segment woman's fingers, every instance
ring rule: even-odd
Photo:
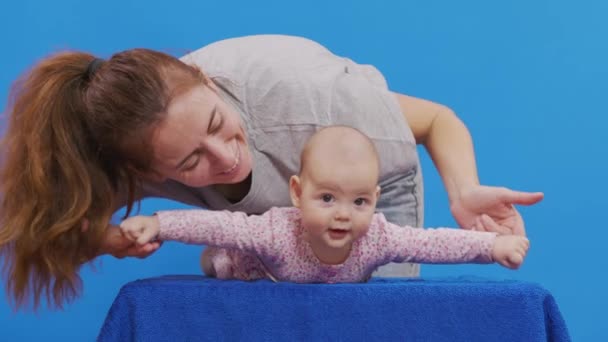
[[[526,192],[510,190],[505,188],[499,196],[500,200],[504,203],[514,204],[519,205],[532,205],[537,203],[544,198],[544,193],[540,192]]]

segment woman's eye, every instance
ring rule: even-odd
[[[196,167],[198,163],[199,162],[193,162],[193,163],[187,166],[182,170],[184,171],[190,171]]]
[[[325,194],[322,196],[322,200],[327,203],[331,202],[333,200],[333,196],[329,194]]]
[[[200,152],[197,152],[192,159],[192,162],[191,162],[183,167],[182,171],[189,171],[195,168],[199,164],[200,158]]]
[[[362,198],[358,198],[354,201],[355,205],[360,206],[364,204],[365,204],[366,200]]]
[[[209,132],[210,134],[213,133],[217,132],[222,126],[223,124],[223,116],[218,111],[218,113],[214,119],[214,121],[212,124],[212,126]]]

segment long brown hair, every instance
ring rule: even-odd
[[[139,182],[137,175],[150,172],[152,153],[149,140],[153,130],[163,119],[172,97],[206,80],[201,72],[169,55],[145,49],[134,49],[119,53],[98,64],[97,70],[90,70],[94,55],[78,52],[64,52],[50,56],[36,65],[12,86],[7,113],[9,117],[8,127],[3,139],[0,172],[0,254],[7,292],[14,306],[18,308],[31,303],[37,308],[43,295],[51,307],[59,307],[79,296],[82,284],[78,272],[81,266],[100,254],[105,231],[115,209],[121,204],[117,199],[119,193],[126,197],[127,216],[135,200]],[[88,229],[82,229],[85,219],[89,222]]]

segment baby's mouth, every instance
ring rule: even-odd
[[[335,228],[329,228],[328,230],[329,236],[331,239],[335,239],[338,240],[343,238],[348,234],[350,230],[349,229]]]

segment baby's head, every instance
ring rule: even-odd
[[[302,151],[300,173],[290,179],[290,192],[293,205],[301,209],[302,220],[310,243],[322,246],[327,250],[350,250],[351,243],[366,233],[374,213],[380,190],[378,185],[379,171],[379,159],[373,142],[365,135],[356,129],[344,126],[332,126],[321,129],[311,137]]]

